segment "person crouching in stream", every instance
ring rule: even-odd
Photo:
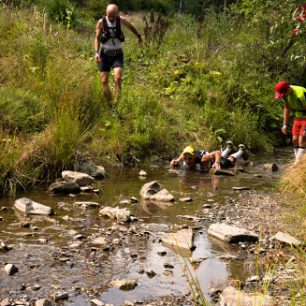
[[[181,154],[180,154],[178,158],[171,160],[170,165],[173,168],[178,167],[185,168],[189,170],[197,171],[202,172],[207,172],[211,169],[214,169],[216,171],[222,169],[226,169],[234,166],[237,159],[241,157],[245,160],[249,159],[248,158],[248,153],[243,144],[239,145],[239,150],[233,154],[234,147],[232,142],[228,142],[226,147],[223,151],[217,150],[210,152],[205,151],[207,150],[196,150],[191,146],[185,147]]]

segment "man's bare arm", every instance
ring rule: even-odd
[[[133,25],[133,24],[128,21],[125,17],[121,16],[120,17],[121,21],[124,25],[128,27],[131,32],[133,32],[138,39],[139,43],[142,43],[142,39],[141,35]]]
[[[101,18],[97,23],[96,28],[96,33],[94,43],[94,48],[96,53],[95,57],[97,63],[98,62],[101,60],[99,55],[98,53],[100,49],[100,38],[102,33],[103,27],[103,23]]]

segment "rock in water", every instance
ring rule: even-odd
[[[179,231],[175,233],[169,233],[164,235],[161,239],[164,244],[175,247],[182,248],[189,250],[194,248],[194,236],[193,231],[190,227],[189,229],[184,229]]]
[[[77,193],[81,191],[80,186],[74,182],[70,180],[71,181],[63,180],[59,180],[51,184],[48,190],[49,192],[58,194],[59,193],[64,194]]]
[[[131,215],[130,211],[125,208],[121,209],[118,207],[113,208],[111,207],[106,207],[102,209],[99,212],[100,215],[105,216],[109,218],[117,220],[119,222],[126,222],[130,221],[131,217]]]
[[[208,229],[208,233],[211,235],[216,237],[226,242],[232,243],[245,242],[254,242],[258,241],[259,238],[257,234],[253,232],[240,228],[226,224],[222,223],[214,223],[216,224],[211,224]]]
[[[277,172],[278,170],[278,166],[274,163],[267,163],[263,165],[263,170],[273,172]]]
[[[120,279],[122,280],[117,279],[115,281],[114,279],[111,283],[113,286],[122,290],[132,290],[137,286],[137,282],[136,280],[132,280]]]
[[[94,181],[95,179],[89,175],[85,173],[78,172],[72,171],[63,171],[62,174],[62,178],[66,180],[71,180],[80,186],[82,186],[91,185]]]
[[[151,200],[159,202],[170,202],[174,201],[174,196],[167,190],[161,185],[156,181],[152,181],[143,185],[140,191],[140,196],[145,200]]]
[[[49,207],[33,201],[31,199],[25,198],[20,198],[15,201],[14,206],[16,209],[26,214],[46,215],[51,215],[53,214],[53,210]]]

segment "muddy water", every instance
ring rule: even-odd
[[[245,260],[246,254],[237,246],[229,246],[207,236],[207,226],[211,221],[207,212],[203,211],[203,204],[223,205],[231,198],[243,197],[243,192],[233,191],[232,186],[245,186],[255,190],[268,190],[274,187],[279,175],[262,171],[263,162],[275,161],[279,164],[287,163],[291,151],[283,151],[275,156],[257,158],[254,166],[245,167],[245,173],[240,173],[233,177],[218,177],[207,174],[190,173],[183,171],[169,171],[168,167],[147,168],[148,177],[144,180],[137,177],[138,169],[126,169],[109,175],[107,179],[96,182],[95,187],[101,188],[100,195],[53,196],[42,190],[19,195],[28,197],[35,201],[52,207],[57,214],[49,218],[31,217],[29,227],[24,223],[25,217],[12,210],[13,200],[4,198],[0,199],[0,207],[8,208],[0,211],[0,240],[6,240],[14,249],[6,253],[0,253],[0,264],[13,263],[19,268],[19,272],[12,278],[1,271],[0,286],[0,297],[9,297],[18,298],[26,295],[30,300],[47,297],[54,292],[61,290],[69,292],[69,299],[64,305],[89,305],[90,299],[97,298],[115,305],[124,305],[124,301],[144,301],[159,298],[170,294],[185,295],[189,289],[184,268],[189,257],[204,259],[197,266],[189,266],[200,282],[203,292],[207,295],[209,288],[216,287],[231,278],[243,280],[252,273]],[[194,200],[188,203],[176,201],[173,205],[161,206],[139,202],[135,204],[125,205],[118,204],[121,200],[139,196],[139,190],[144,183],[156,179],[177,198],[190,197]],[[174,250],[162,245],[159,241],[160,234],[169,232],[174,224],[194,226],[195,232],[195,249],[192,253]],[[95,201],[104,206],[114,206],[127,207],[139,220],[129,225],[117,225],[98,216],[98,209],[84,210],[72,204],[76,201]],[[124,291],[111,287],[110,280],[121,279],[137,279],[138,286],[134,290]],[[95,235],[108,237],[109,248],[103,250],[91,247],[88,242]],[[69,233],[71,229],[84,236],[79,245],[71,246],[75,241]],[[239,255],[240,261],[226,261],[219,258],[223,254]],[[201,222],[193,222],[180,218],[180,215],[200,216]],[[110,242],[117,237],[120,244],[115,245]],[[146,272],[151,270],[157,274],[153,277]],[[173,265],[169,270],[163,266],[167,263]],[[40,289],[33,290],[35,284],[39,284]],[[166,255],[160,256],[159,251],[165,251]]]

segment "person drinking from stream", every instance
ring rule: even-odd
[[[241,157],[245,160],[249,159],[248,158],[248,153],[243,144],[239,145],[239,150],[233,154],[234,148],[233,143],[229,141],[226,148],[222,152],[221,150],[217,150],[210,152],[203,150],[196,150],[191,146],[186,146],[177,159],[172,159],[169,166],[173,168],[178,167],[185,168],[189,170],[197,171],[202,172],[207,172],[211,169],[214,169],[216,171],[222,169],[226,169],[234,166],[237,159]]]

